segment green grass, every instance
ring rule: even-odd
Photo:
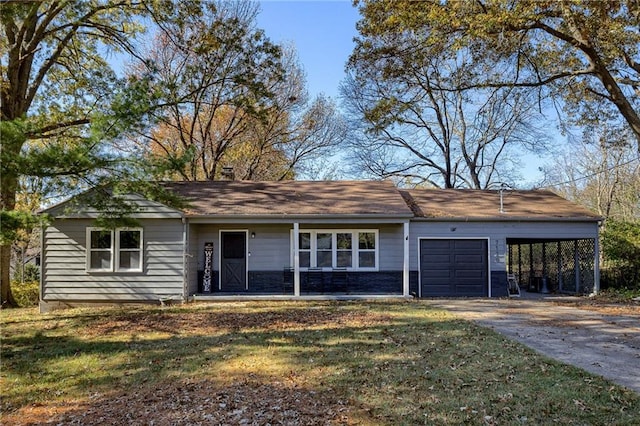
[[[621,303],[627,303],[635,299],[640,298],[640,284],[635,288],[629,288],[607,289],[602,291],[595,297],[596,299],[604,302]]]
[[[584,371],[544,358],[523,346],[490,331],[419,302],[389,301],[381,302],[303,302],[237,303],[177,306],[169,308],[141,307],[76,309],[40,315],[33,308],[0,311],[2,329],[1,410],[5,420],[44,412],[50,407],[59,415],[65,415],[65,407],[79,411],[123,401],[121,411],[129,411],[136,394],[161,397],[160,389],[171,388],[165,399],[187,392],[185,407],[206,402],[217,410],[227,407],[227,400],[244,385],[243,396],[252,395],[260,402],[278,398],[278,404],[318,404],[314,409],[335,423],[356,424],[633,424],[640,416],[640,396]],[[211,389],[207,399],[196,395],[199,389]],[[157,402],[156,415],[160,416],[162,400]]]

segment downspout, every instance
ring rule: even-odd
[[[188,222],[186,218],[182,216],[183,230],[183,286],[182,299],[183,303],[188,302],[188,276],[189,278],[188,269],[189,264],[188,260],[189,256],[188,249]]]
[[[40,226],[41,231],[40,240],[40,249],[39,282],[39,312],[43,314],[43,306],[44,276],[45,252],[44,239],[45,225]]]

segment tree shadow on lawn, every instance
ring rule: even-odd
[[[49,405],[47,410],[24,409],[4,419],[15,425],[34,425],[53,420],[55,424],[111,425],[151,425],[240,424],[278,424],[303,425],[346,424],[349,417],[349,407],[335,395],[325,391],[319,392],[308,387],[292,386],[278,382],[266,383],[249,378],[241,382],[224,383],[213,379],[195,379],[165,380],[149,385],[142,385],[133,390],[92,394],[90,398],[73,405],[62,402]]]
[[[24,383],[7,389],[3,398],[3,423],[34,424],[54,419],[59,423],[105,424],[196,424],[217,423],[360,424],[471,423],[512,422],[527,418],[529,422],[568,421],[623,423],[640,414],[639,398],[581,371],[540,357],[524,347],[487,330],[419,305],[354,304],[350,305],[328,305],[323,309],[273,307],[254,312],[195,310],[121,312],[93,323],[80,319],[88,334],[63,334],[61,328],[3,340],[3,376]]]

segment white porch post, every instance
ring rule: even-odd
[[[406,298],[410,295],[409,276],[409,223],[408,221],[404,223],[403,242],[403,250],[404,254],[403,261],[403,294]]]
[[[299,248],[299,223],[295,222],[293,225],[293,239],[294,261],[294,296],[299,297],[300,295],[300,285]]]

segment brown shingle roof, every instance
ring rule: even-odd
[[[400,191],[416,217],[437,219],[476,220],[579,220],[597,221],[601,219],[598,215],[549,191],[541,190],[522,191],[512,190],[503,190],[503,213],[500,212],[500,191],[478,190],[431,189],[413,189]]]
[[[311,215],[403,216],[411,217],[412,213],[392,183],[384,181],[291,181],[269,182],[231,181],[208,181],[206,182],[173,182],[164,184],[166,188],[185,198],[188,204],[184,211],[188,216],[267,216],[288,215],[292,216]]]

